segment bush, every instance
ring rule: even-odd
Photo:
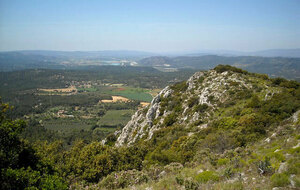
[[[205,78],[202,76],[198,79],[198,83],[202,83],[203,82]]]
[[[186,81],[181,82],[177,83],[172,86],[171,85],[171,89],[175,91],[176,92],[180,92],[184,91],[188,88],[188,84],[187,86]]]
[[[194,110],[196,112],[200,112],[201,113],[205,112],[208,108],[208,105],[206,104],[199,104],[201,105],[197,105]]]
[[[127,171],[115,172],[107,176],[100,182],[100,186],[105,188],[114,189],[121,188],[125,188],[129,186],[137,185],[139,184],[148,182],[149,178],[148,175],[141,171],[133,170],[129,170]]]
[[[273,79],[272,80],[272,84],[275,85],[280,85],[280,83],[287,81],[287,80],[283,78],[278,77]]]
[[[273,169],[271,165],[270,160],[267,156],[263,161],[259,161],[258,166],[258,170],[259,174],[265,175],[273,173]]]
[[[225,164],[229,163],[229,159],[225,158],[220,158],[222,159],[218,159],[217,164],[218,166],[227,165]]]
[[[219,177],[215,172],[211,171],[206,171],[199,173],[195,178],[198,182],[203,183],[207,183],[209,181],[214,181],[214,182],[219,180]]]
[[[176,122],[176,115],[174,112],[169,115],[165,117],[164,121],[164,125],[169,126],[170,126]]]
[[[253,95],[250,101],[247,105],[246,107],[251,108],[257,108],[261,107],[261,102],[258,97],[259,96]]]
[[[295,88],[295,89],[299,87],[299,83],[296,81],[290,80],[292,81],[285,81],[280,83],[281,88],[282,87],[289,88]]]
[[[248,74],[248,72],[238,68],[230,66],[231,65],[219,65],[217,66],[213,69],[219,73],[221,73],[227,71],[231,71],[244,74]]]
[[[198,190],[199,188],[199,184],[197,182],[190,178],[185,179],[181,177],[176,177],[175,179],[177,184],[182,185],[180,186],[185,186],[183,187],[187,190]]]
[[[282,187],[286,186],[290,184],[289,179],[289,178],[286,174],[276,173],[277,174],[273,174],[270,179],[271,179],[272,186],[275,187]]]
[[[199,103],[199,99],[196,95],[195,97],[190,98],[187,103],[188,103],[188,107],[190,108]]]
[[[292,158],[294,159],[289,159],[288,162],[288,166],[287,173],[290,174],[300,174],[300,163],[298,159],[296,158]]]
[[[227,179],[231,178],[234,174],[234,172],[232,168],[230,167],[228,168],[226,168],[223,173],[223,177],[227,178]]]

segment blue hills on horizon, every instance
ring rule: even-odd
[[[48,50],[27,50],[5,51],[0,51],[0,54],[7,53],[20,53],[26,55],[36,55],[56,57],[121,57],[134,57],[138,58],[140,57],[161,56],[165,55],[166,56],[197,56],[208,55],[231,56],[250,56],[273,57],[287,57],[300,58],[300,47],[295,49],[271,49],[256,51],[246,52],[242,51],[226,50],[202,50],[194,51],[172,52],[157,52],[159,53],[152,52],[132,50],[112,50],[90,51],[70,51]]]

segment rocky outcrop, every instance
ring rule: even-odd
[[[244,92],[253,88],[253,82],[249,81],[250,77],[243,74],[231,71],[226,71],[219,73],[214,70],[203,72],[197,72],[185,82],[186,87],[184,91],[179,91],[175,88],[168,86],[161,91],[152,101],[150,105],[142,110],[138,110],[132,117],[132,118],[122,130],[116,141],[116,146],[131,145],[141,138],[148,140],[152,138],[154,132],[158,130],[165,125],[164,122],[167,117],[174,113],[174,110],[168,110],[171,105],[177,109],[175,121],[171,121],[174,123],[184,127],[189,126],[195,126],[194,131],[199,130],[200,131],[208,127],[210,119],[214,114],[214,110],[219,107],[217,106],[231,99],[232,93],[239,91]],[[265,92],[264,97],[270,96],[270,93],[275,93],[269,89],[265,84],[261,84],[260,88]],[[192,99],[196,99],[196,105],[192,105],[188,102]],[[196,110],[197,104],[200,109],[202,104],[205,110]],[[165,104],[161,104],[163,100]],[[179,102],[174,102],[175,99]]]
[[[166,98],[170,96],[172,94],[173,90],[172,91],[168,85],[167,87],[162,90],[156,97],[154,97],[149,106],[147,111],[145,115],[143,112],[145,110],[140,110],[135,113],[127,124],[122,130],[117,140],[116,145],[117,146],[121,146],[125,144],[129,145],[133,143],[138,139],[144,137],[147,133],[149,137],[147,138],[151,138],[156,128],[153,124],[153,120],[157,118],[160,114],[159,107],[160,109],[160,103],[161,97]]]

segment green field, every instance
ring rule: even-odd
[[[94,119],[87,119],[65,118],[60,118],[49,120],[44,121],[43,123],[46,129],[57,131],[68,132],[72,133],[71,132],[75,130],[91,130],[92,126],[96,125],[100,126],[105,125],[115,126],[120,125],[124,125],[131,119],[131,115],[136,111],[134,110],[110,110],[102,117],[97,118],[98,122]],[[110,127],[108,128],[102,127],[97,130],[101,130],[106,132],[110,132],[114,131],[117,127]]]
[[[43,123],[46,129],[65,132],[71,132],[75,130],[90,130],[91,126],[92,128],[92,123],[90,122],[85,122],[85,120],[79,120],[67,118],[59,118],[57,119],[46,121]]]
[[[76,89],[80,92],[95,92],[99,89],[92,87],[90,88],[78,88]]]
[[[99,126],[104,125],[116,125],[120,124],[124,125],[130,120],[132,115],[134,114],[135,110],[108,110],[105,115],[101,118],[100,119],[97,123]]]

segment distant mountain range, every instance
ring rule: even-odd
[[[300,48],[298,49],[272,49],[259,51],[249,52],[236,51],[222,50],[202,50],[194,52],[182,54],[182,55],[193,56],[211,55],[230,56],[252,56],[271,57],[287,57],[300,58]]]
[[[208,55],[231,56],[251,56],[274,57],[287,57],[300,58],[300,48],[296,49],[271,49],[259,51],[247,52],[240,51],[222,50],[204,50],[185,52],[158,53],[141,51],[125,50],[114,50],[92,51],[63,51],[41,50],[28,50],[12,51],[0,52],[0,54],[7,53],[13,53],[11,52],[20,53],[26,55],[40,55],[44,56],[63,57],[89,58],[113,57],[118,58],[140,58],[152,56],[199,56]]]
[[[138,62],[140,66],[146,66],[158,68],[168,68],[172,67],[181,69],[186,68],[190,68],[200,70],[206,70],[211,69],[220,64],[226,65],[230,65],[241,68],[247,70],[251,72],[255,72],[267,74],[274,77],[277,76],[283,77],[291,79],[300,79],[300,58],[294,58],[272,57],[244,56],[235,56],[231,57],[227,56],[206,55],[202,56],[186,56],[172,57],[160,56],[150,57],[143,59]]]
[[[99,58],[108,57],[113,58],[111,57],[120,58],[130,58],[134,57],[136,58],[147,57],[156,55],[158,54],[140,51],[120,50],[114,50],[94,51],[60,51],[40,50],[23,50],[21,51],[13,51],[26,55],[38,55],[47,56],[58,57],[62,57],[67,58],[65,57],[80,58]]]
[[[126,60],[133,61],[156,55],[156,54],[138,51],[125,51],[127,50],[113,51],[108,50],[106,51],[57,51],[35,50],[26,50],[22,51],[18,51],[0,52],[0,71],[7,71],[27,69],[43,68],[48,69],[65,69],[76,66],[81,65],[103,65],[103,62],[114,62],[118,63],[122,60]]]
[[[289,49],[283,50],[279,49],[277,50],[268,50],[249,53],[230,51],[204,51],[196,53],[184,54],[184,56],[175,56],[178,54],[173,54],[170,56],[164,56],[153,53],[138,51],[129,51],[125,50],[115,51],[110,50],[104,51],[57,51],[35,50],[14,51],[6,52],[0,52],[0,71],[8,71],[39,68],[52,69],[75,69],[73,67],[93,65],[129,65],[153,67],[167,71],[172,71],[178,69],[184,69],[188,68],[200,70],[208,70],[220,64],[225,64],[237,67],[253,72],[264,73],[274,77],[277,76],[293,79],[300,80],[300,49]]]

